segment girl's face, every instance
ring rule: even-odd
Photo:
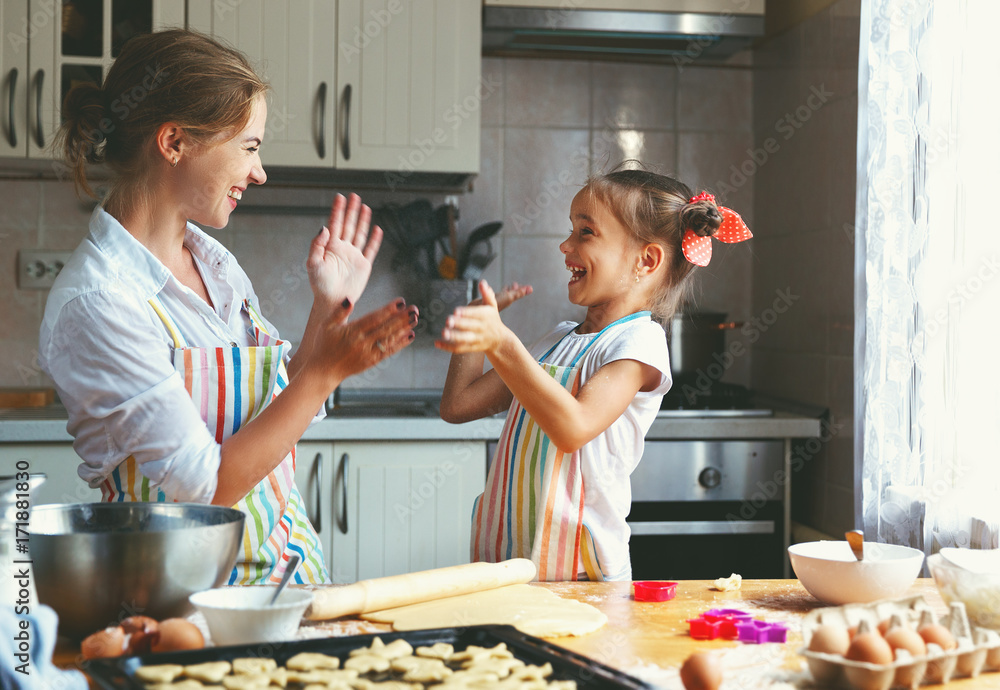
[[[215,141],[202,145],[195,145],[181,160],[176,170],[184,175],[182,188],[188,192],[182,200],[186,218],[213,228],[225,227],[242,194],[250,184],[262,184],[267,180],[258,152],[264,133],[267,111],[265,100],[261,97],[254,107],[249,121],[244,129],[234,137],[227,136],[232,132],[219,135]]]
[[[612,307],[619,303],[630,308],[635,295],[634,291],[639,255],[630,231],[618,221],[606,206],[585,188],[575,195],[569,216],[572,223],[571,235],[559,245],[565,257],[565,264],[571,275],[568,286],[568,298],[574,304],[588,307],[605,306]]]

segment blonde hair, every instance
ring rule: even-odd
[[[195,144],[201,144],[222,133],[238,134],[249,122],[258,98],[267,92],[268,85],[253,69],[241,53],[197,32],[175,29],[138,36],[127,42],[108,72],[102,87],[87,83],[76,85],[66,96],[62,109],[63,121],[56,144],[73,176],[77,192],[95,197],[87,178],[87,164],[107,163],[114,177],[105,201],[114,203],[118,212],[128,214],[152,194],[148,172],[152,168],[153,140],[159,127],[166,122],[175,122]]]
[[[649,308],[654,318],[665,326],[679,308],[690,291],[692,273],[695,266],[684,257],[681,244],[687,228],[701,236],[713,236],[722,223],[722,215],[714,201],[702,200],[691,202],[694,193],[687,185],[671,177],[640,169],[624,169],[619,168],[614,171],[589,177],[584,187],[608,208],[618,221],[632,233],[637,245],[656,243],[664,249],[666,270],[663,274],[662,281]]]

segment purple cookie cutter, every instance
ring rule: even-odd
[[[737,623],[738,638],[742,643],[759,644],[773,642],[782,643],[786,642],[786,638],[788,626],[782,623],[764,621],[758,619]]]

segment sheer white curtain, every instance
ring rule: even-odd
[[[1000,81],[999,1],[993,0],[863,0],[859,88],[858,187],[857,191],[856,454],[860,467],[860,517],[868,539],[911,545],[931,552],[945,545],[996,547],[1000,482],[1000,227],[994,207],[1000,203]]]

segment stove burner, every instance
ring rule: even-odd
[[[743,385],[715,381],[708,384],[693,377],[681,377],[675,380],[671,388],[664,396],[660,410],[754,410],[755,406],[751,391]]]

